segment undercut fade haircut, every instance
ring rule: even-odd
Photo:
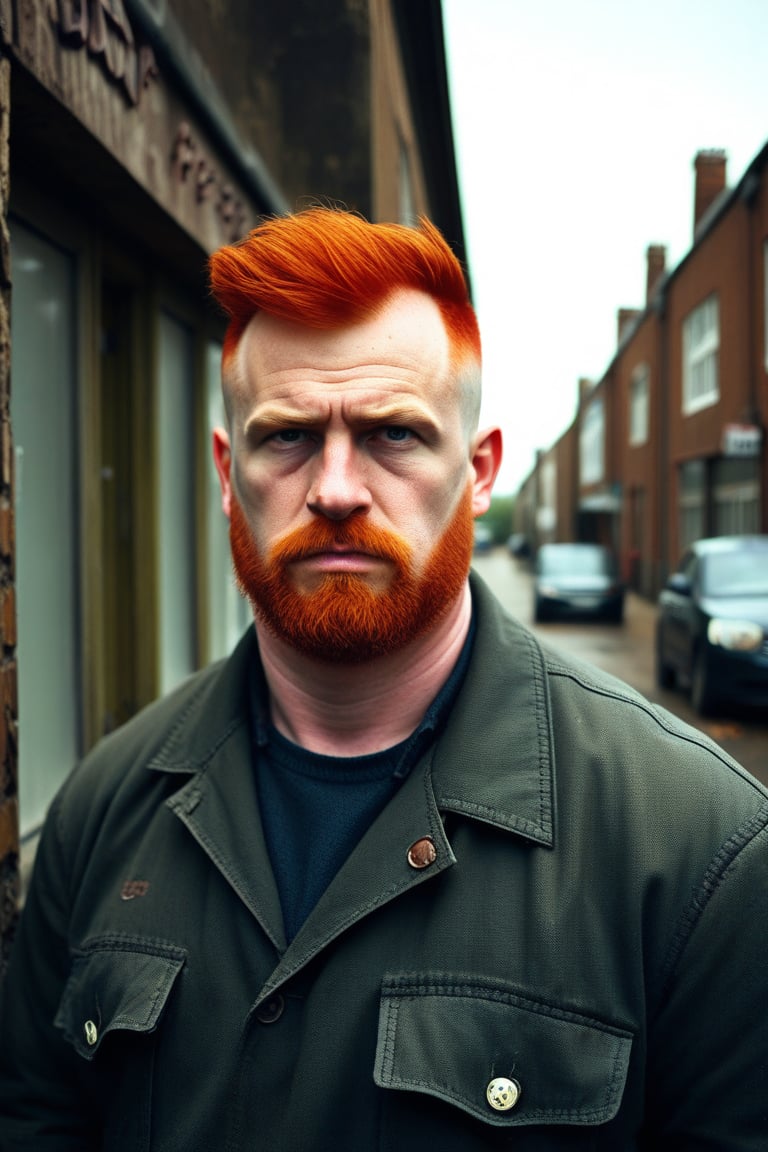
[[[353,212],[335,208],[312,207],[295,214],[266,219],[240,242],[220,248],[209,259],[211,293],[230,318],[223,349],[223,366],[227,367],[251,318],[258,312],[319,329],[341,328],[369,317],[399,288],[419,290],[431,296],[439,307],[448,336],[454,370],[463,380],[462,389],[479,395],[467,405],[472,410],[479,404],[480,333],[461,265],[437,228],[424,217],[417,228],[394,224],[372,224]],[[462,396],[465,410],[469,396]]]

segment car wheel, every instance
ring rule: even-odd
[[[608,621],[617,625],[621,625],[623,623],[624,615],[624,607],[623,602],[620,602],[611,608],[608,614]]]
[[[703,651],[700,647],[695,654],[691,677],[691,702],[696,712],[703,716],[711,714],[714,709],[716,701],[716,694],[713,686],[711,672]]]
[[[665,661],[663,655],[663,633],[660,626],[656,633],[656,647],[655,651],[656,657],[656,679],[658,686],[664,689],[671,689],[675,687],[676,679],[675,669]]]

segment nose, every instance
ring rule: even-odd
[[[361,471],[361,464],[354,445],[347,437],[328,437],[316,459],[315,471],[307,497],[307,506],[314,513],[336,520],[345,519],[354,512],[367,511],[371,505],[371,496]]]

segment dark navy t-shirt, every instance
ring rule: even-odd
[[[292,940],[342,864],[443,726],[461,684],[469,661],[474,633],[473,625],[454,668],[411,736],[394,746],[373,754],[351,757],[337,757],[310,752],[288,740],[276,730],[268,719],[266,687],[260,675],[252,694],[257,789],[265,837],[282,907],[286,940]]]

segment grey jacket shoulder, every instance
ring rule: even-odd
[[[713,817],[722,831],[758,811],[765,818],[768,790],[710,738],[653,703],[624,682],[591,665],[543,645],[528,629],[508,615],[484,584],[473,573],[472,584],[478,623],[476,652],[461,703],[465,731],[473,724],[482,764],[495,765],[496,788],[505,774],[530,772],[529,791],[549,788],[561,806],[580,803],[620,809],[627,821],[659,820],[664,827],[676,822],[678,833],[687,821],[690,836],[697,836],[697,822]]]

